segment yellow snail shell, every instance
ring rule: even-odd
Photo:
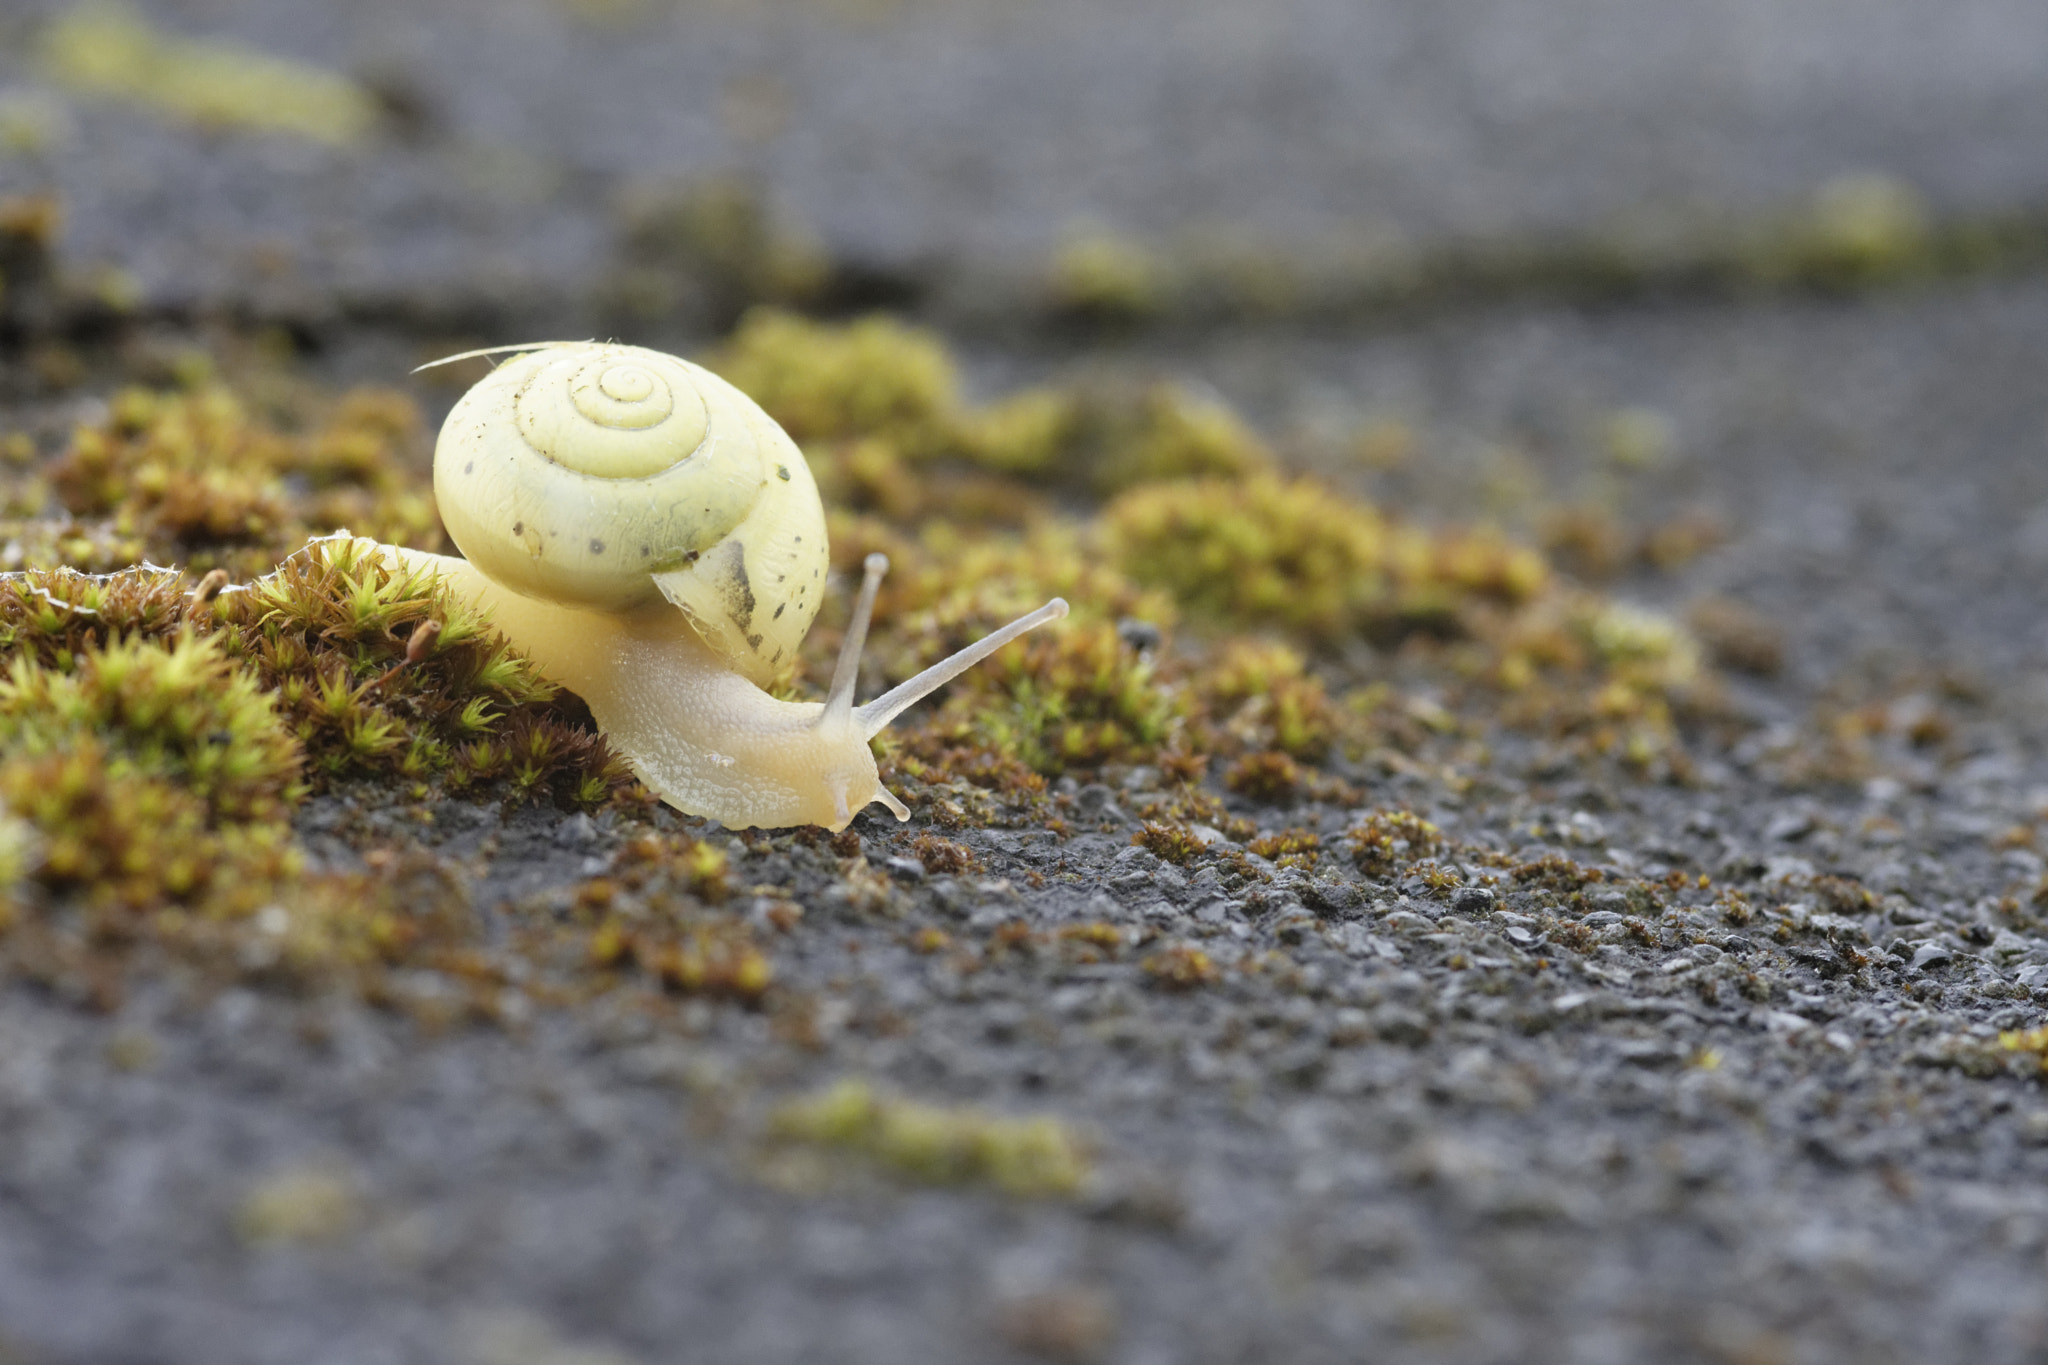
[[[663,597],[682,610],[709,644],[755,683],[765,683],[797,648],[820,604],[828,555],[823,510],[808,468],[793,441],[746,396],[703,368],[660,352],[625,345],[556,343],[516,356],[463,395],[443,426],[435,457],[435,494],[448,532],[470,562],[502,586],[545,602],[623,612]]]
[[[581,695],[614,746],[652,789],[678,808],[738,828],[819,824],[838,831],[873,800],[907,820],[910,811],[882,786],[869,742],[903,711],[1016,636],[1067,613],[1066,602],[1055,599],[864,705],[853,705],[861,649],[886,559],[872,554],[826,701],[780,702],[759,688],[795,652],[819,606],[827,560],[824,518],[816,487],[797,447],[751,400],[712,374],[673,356],[625,345],[553,342],[498,350],[522,351],[469,391],[451,411],[436,447],[435,488],[443,520],[466,560],[382,545],[378,552],[408,569],[429,571],[488,611],[496,627],[548,677]]]

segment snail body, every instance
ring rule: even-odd
[[[799,449],[767,415],[736,389],[688,362],[640,347],[543,342],[496,369],[455,404],[436,444],[435,487],[444,522],[465,559],[383,546],[405,568],[431,571],[490,613],[494,625],[548,677],[582,696],[604,733],[650,787],[676,808],[739,828],[817,824],[838,831],[873,800],[907,821],[910,812],[882,786],[868,742],[908,707],[1018,635],[1067,613],[1057,598],[863,706],[852,704],[861,650],[886,558],[871,554],[829,695],[823,703],[780,702],[760,687],[796,649],[821,604],[827,560],[823,507]]]

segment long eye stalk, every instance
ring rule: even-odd
[[[1064,599],[1054,598],[1038,609],[1000,628],[976,643],[933,665],[853,712],[868,739],[872,739],[904,711],[1022,634],[1068,614],[1068,605]]]
[[[853,695],[857,685],[862,653],[880,583],[889,566],[887,555],[872,553],[864,560],[864,576],[860,592],[844,639],[820,722],[821,726],[843,723],[853,714]]]
[[[873,739],[898,715],[1022,634],[1068,614],[1068,603],[1059,597],[923,671],[865,705],[854,707],[851,698],[857,685],[860,660],[880,583],[888,568],[887,556],[877,553],[866,556],[861,590],[837,661],[831,686],[819,724],[824,726],[852,719],[858,722],[866,739]],[[896,805],[886,794],[882,799]]]

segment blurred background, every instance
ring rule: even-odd
[[[589,297],[657,202],[746,195],[768,226],[837,269],[924,296],[949,275],[1026,276],[1093,242],[1169,256],[1249,254],[1332,274],[1424,245],[1511,246],[1559,236],[1609,237],[1796,212],[1843,176],[1884,177],[1837,211],[1974,217],[2038,204],[2048,179],[2048,10],[2030,0],[1709,0],[1659,5],[1602,0],[1285,0],[1256,6],[1219,0],[944,0],[166,0],[123,6],[11,0],[0,23],[0,188],[61,195],[67,252],[122,267],[149,301],[247,304],[300,290],[358,299],[520,293],[551,302]]]
[[[158,0],[126,6],[11,0],[0,13],[0,328],[47,339],[106,326],[273,328],[336,379],[388,381],[439,348],[544,336],[612,335],[690,351],[765,303],[832,317],[888,309],[944,333],[977,396],[1077,373],[1163,372],[1225,398],[1303,464],[1429,515],[1496,518],[1557,541],[1560,507],[1651,525],[1696,515],[1727,542],[1685,589],[1736,593],[1812,642],[1815,678],[1862,650],[1956,651],[1997,672],[2048,661],[2029,581],[2048,564],[2048,8],[2033,0],[1694,0],[1663,5],[1600,0],[1121,0]]]

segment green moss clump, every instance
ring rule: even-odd
[[[750,312],[720,351],[705,363],[753,398],[800,444],[871,435],[886,436],[908,454],[926,453],[942,441],[944,427],[958,406],[957,377],[950,357],[935,335],[882,316],[837,326],[814,323],[793,315],[765,309]]]
[[[68,672],[78,659],[121,638],[163,641],[188,628],[212,636],[225,656],[248,668],[305,757],[305,778],[314,791],[343,778],[396,780],[417,797],[430,785],[592,808],[624,795],[635,785],[625,764],[538,673],[489,628],[487,619],[429,575],[401,572],[358,540],[338,538],[312,543],[254,584],[196,603],[179,575],[145,570],[99,577],[49,569],[0,580],[0,654]]]
[[[953,434],[961,454],[974,464],[996,473],[1026,477],[1056,475],[1063,451],[1070,445],[1080,417],[1080,403],[1071,395],[1054,389],[1027,389],[961,417]]]
[[[317,783],[344,777],[386,777],[421,783],[431,779],[457,791],[502,783],[515,795],[580,807],[603,804],[632,782],[625,764],[593,730],[570,720],[554,706],[559,691],[490,629],[487,618],[429,575],[401,570],[359,540],[336,538],[311,544],[250,588],[219,598],[214,615],[232,633],[233,649],[253,664],[307,753],[310,772]],[[431,623],[436,628],[421,648],[415,634]]]
[[[1105,538],[1114,563],[1141,582],[1164,587],[1190,612],[1240,626],[1280,626],[1324,642],[1360,632],[1385,637],[1452,620],[1476,596],[1513,604],[1539,591],[1548,575],[1540,555],[1484,532],[1431,534],[1392,524],[1370,505],[1356,502],[1313,480],[1258,475],[1242,480],[1209,479],[1142,485],[1116,499],[1104,511]]]
[[[63,558],[31,563],[31,567],[116,568],[143,558],[200,572],[222,566],[241,578],[263,573],[308,537],[348,521],[378,539],[433,549],[440,541],[417,450],[420,436],[417,409],[402,395],[367,389],[346,395],[305,435],[292,435],[252,415],[243,401],[222,387],[202,387],[186,393],[130,388],[114,396],[105,421],[81,427],[46,471],[50,486],[73,523],[52,546]],[[311,492],[295,496],[288,487],[295,480],[311,485]]]
[[[970,1108],[926,1104],[880,1092],[862,1080],[848,1079],[815,1096],[786,1103],[771,1118],[770,1133],[774,1138],[857,1152],[907,1177],[932,1184],[989,1183],[1012,1195],[1024,1197],[1069,1197],[1081,1191],[1092,1169],[1085,1144],[1068,1126],[1051,1117],[1003,1118]]]
[[[134,571],[108,575],[93,575],[60,570],[40,570],[0,577],[0,657],[29,660],[68,672],[82,654],[121,638],[161,640],[181,629],[191,619],[191,600],[183,577],[173,572]]]
[[[1169,740],[1185,713],[1182,698],[1156,684],[1153,665],[1130,648],[1107,622],[1084,622],[1064,631],[1022,641],[1022,648],[1004,651],[959,685],[939,716],[919,730],[922,744],[978,744],[1012,756],[1043,775],[1052,776],[1071,770],[1098,768],[1106,763],[1144,761]]]
[[[1039,489],[1056,484],[1101,496],[1151,479],[1208,475],[1237,477],[1271,466],[1271,452],[1225,405],[1171,383],[1026,390],[980,409],[963,402],[953,361],[937,334],[880,316],[845,324],[820,323],[769,309],[751,311],[708,365],[758,401],[805,449],[822,487],[901,523],[944,517],[953,520],[1015,520],[1019,504],[1033,502],[1019,478]],[[962,472],[977,471],[1001,479],[994,490]]]
[[[199,125],[291,134],[336,146],[356,145],[368,137],[377,122],[377,105],[370,93],[338,74],[236,45],[179,39],[160,34],[129,6],[101,0],[72,8],[54,20],[43,34],[40,54],[43,71],[70,89],[83,93],[126,100]]]
[[[1152,481],[1203,478],[1241,479],[1270,470],[1274,459],[1264,442],[1226,405],[1174,383],[1154,383],[1129,396],[1111,392],[1095,393],[1078,407],[1063,455],[1077,481],[1103,497]]]
[[[1079,319],[1110,323],[1146,319],[1164,310],[1170,298],[1171,284],[1163,262],[1136,242],[1110,233],[1094,232],[1074,236],[1056,253],[1048,273],[1047,290],[1054,309]]]
[[[1211,747],[1275,750],[1304,762],[1317,763],[1329,755],[1344,727],[1344,718],[1320,679],[1309,673],[1306,657],[1285,644],[1265,639],[1243,638],[1227,641],[1208,664],[1195,672],[1191,682],[1209,720],[1205,731]]]
[[[0,740],[18,755],[32,757],[60,752],[83,736],[114,740],[123,762],[138,771],[173,779],[203,800],[211,820],[267,819],[280,813],[299,771],[300,752],[278,719],[272,700],[249,673],[235,667],[211,639],[187,634],[169,645],[117,640],[81,656],[71,671],[58,671],[30,660],[18,660],[0,687]]]
[[[299,770],[299,751],[256,679],[234,664],[211,639],[189,634],[170,643],[117,640],[77,655],[68,671],[18,657],[0,691],[0,804],[37,832],[36,877],[52,890],[76,890],[92,905],[144,910],[172,901],[227,910],[251,909],[299,863],[285,822]]]

